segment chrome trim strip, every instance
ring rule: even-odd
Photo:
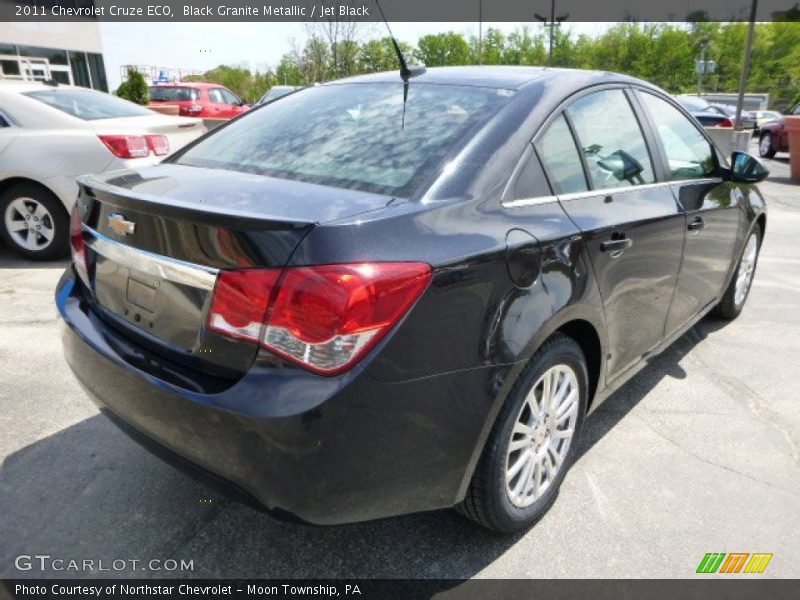
[[[502,204],[504,208],[515,208],[539,205],[558,201],[558,196],[545,196],[512,200],[503,202]]]
[[[559,201],[568,201],[592,197],[621,194],[635,192],[641,190],[655,189],[692,184],[709,184],[714,183],[721,184],[724,180],[721,178],[718,177],[714,178],[705,178],[658,182],[633,186],[590,190],[565,194],[557,196],[544,196],[506,201],[501,204],[505,208],[514,208],[538,205]]]
[[[86,244],[95,252],[106,258],[124,266],[164,280],[205,290],[210,291],[214,288],[219,270],[214,268],[187,262],[163,256],[122,244],[84,225],[84,232],[87,236]]]
[[[557,196],[560,201],[566,201],[584,198],[610,195],[611,196],[621,194],[630,193],[642,190],[647,190],[665,188],[675,185],[699,184],[712,183],[721,183],[724,181],[720,178],[704,178],[700,179],[691,179],[671,181],[658,182],[633,186],[598,189],[561,195]]]

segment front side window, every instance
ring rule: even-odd
[[[578,142],[586,162],[589,176],[593,189],[606,189],[652,183],[655,179],[652,163],[641,128],[624,92],[618,89],[595,92],[578,99],[566,111],[572,122]]]
[[[507,90],[468,86],[434,85],[411,82],[404,107],[403,83],[335,84],[313,87],[258,108],[211,135],[174,158],[178,164],[246,172],[281,178],[394,195],[401,198],[414,196],[442,166],[443,162],[466,135],[499,110],[514,93]]]
[[[571,132],[564,117],[560,115],[548,128],[546,132],[537,140],[536,145],[537,151],[547,170],[553,190],[556,194],[566,194],[584,191],[588,189],[581,160]]]
[[[668,163],[668,179],[672,181],[708,177],[716,173],[716,163],[711,145],[692,122],[673,106],[664,100],[650,93],[640,92],[640,97],[645,108],[649,113],[655,126]]]
[[[228,90],[223,88],[220,91],[226,104],[238,105],[240,103],[240,99],[234,94]]]
[[[209,99],[212,103],[221,104],[226,104],[221,88],[210,88],[208,91],[208,95]]]
[[[94,120],[124,117],[147,116],[153,115],[153,112],[148,109],[114,96],[90,90],[55,88],[48,90],[27,92],[23,95],[48,105],[72,116],[85,120]]]

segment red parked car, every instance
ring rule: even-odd
[[[210,118],[229,119],[249,110],[251,105],[223,86],[211,83],[183,82],[172,84],[158,84],[149,87],[151,106],[175,105],[179,106],[179,114],[183,116]]]
[[[761,157],[772,158],[778,152],[789,152],[789,146],[788,133],[786,127],[786,122],[784,118],[779,118],[764,124],[761,128],[759,134],[759,153]],[[800,102],[791,109],[785,114],[796,116],[800,116]]]

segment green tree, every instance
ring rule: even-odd
[[[120,84],[116,92],[119,97],[130,101],[140,105],[147,105],[149,102],[149,88],[142,74],[129,67],[126,80]]]
[[[417,60],[430,67],[439,66],[447,66],[473,64],[470,58],[471,53],[469,45],[464,36],[454,32],[426,35],[418,40],[417,48],[414,54]]]

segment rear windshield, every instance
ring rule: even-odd
[[[513,92],[490,88],[422,84],[411,81],[404,115],[403,83],[341,84],[313,87],[252,111],[174,158],[178,164],[256,173],[270,176],[406,197],[413,196],[459,141],[507,102]]]
[[[114,96],[90,90],[85,90],[56,88],[52,90],[31,91],[23,94],[27,96],[73,116],[85,120],[93,120],[151,115],[154,113],[148,109]]]
[[[190,101],[198,99],[199,95],[197,89],[186,87],[149,87],[150,101]]]

